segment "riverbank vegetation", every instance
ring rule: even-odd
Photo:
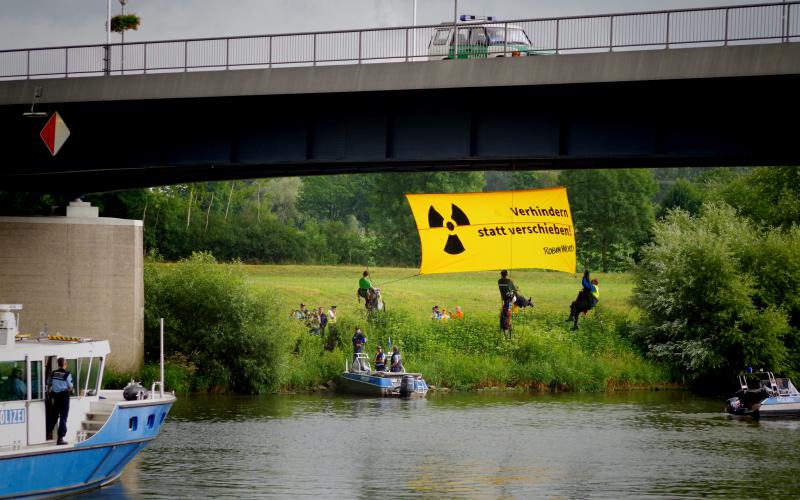
[[[177,390],[250,393],[312,390],[335,379],[350,358],[352,333],[358,325],[368,336],[368,350],[371,355],[377,345],[399,345],[408,371],[422,371],[431,385],[457,390],[472,390],[484,388],[593,391],[621,387],[651,387],[667,385],[672,378],[668,371],[638,354],[628,338],[633,316],[625,310],[632,284],[627,274],[597,275],[610,287],[602,306],[581,321],[581,328],[573,332],[567,318],[569,304],[579,289],[579,277],[558,273],[531,271],[512,273],[525,293],[533,296],[537,306],[515,315],[512,338],[505,337],[499,329],[496,273],[420,276],[410,268],[372,268],[377,285],[385,284],[386,310],[369,320],[354,291],[361,268],[342,266],[255,266],[238,263],[219,264],[208,254],[197,254],[174,265],[151,259],[146,263],[146,367],[142,374],[116,374],[117,385],[132,377],[148,382],[157,376],[158,318],[165,317],[165,346],[168,353],[166,385]],[[312,308],[337,305],[337,323],[319,335],[311,334],[306,324],[289,316],[301,301]],[[429,318],[433,304],[453,311],[457,304],[465,311],[465,318],[439,322]]]
[[[591,390],[620,385],[656,385],[666,382],[716,384],[749,366],[800,376],[800,229],[800,167],[746,169],[622,169],[549,172],[440,172],[357,175],[236,181],[174,186],[86,197],[108,216],[144,219],[146,251],[177,264],[148,263],[146,290],[148,361],[152,361],[153,321],[160,315],[167,317],[175,336],[169,342],[171,372],[179,388],[247,392],[306,389],[325,382],[342,369],[354,326],[366,327],[370,344],[400,341],[410,369],[420,369],[434,385],[468,389],[497,386],[538,387]],[[579,288],[577,278],[556,273],[513,271],[514,278],[537,303],[535,310],[517,318],[513,339],[503,340],[497,326],[496,272],[412,277],[419,260],[418,238],[403,193],[454,192],[542,187],[566,185],[576,231],[579,267],[600,270],[602,301],[574,334],[565,327],[566,308]],[[333,303],[340,304],[339,350],[324,351],[325,342],[287,315],[300,301],[327,309]],[[355,299],[355,279],[366,266],[384,289],[388,310],[380,321],[367,324]],[[40,213],[61,202],[56,197],[0,193],[0,213],[12,215]],[[463,322],[436,323],[427,318],[433,304],[462,307],[468,315]],[[276,265],[214,264],[218,261]]]

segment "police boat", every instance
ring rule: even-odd
[[[345,360],[345,371],[340,375],[337,387],[340,391],[352,394],[377,397],[424,398],[429,390],[428,386],[420,373],[376,371],[371,370],[368,356],[364,353],[357,353],[351,367]]]
[[[125,466],[139,451],[157,436],[176,397],[163,391],[163,382],[156,382],[149,391],[140,385],[132,383],[124,390],[102,390],[102,377],[110,349],[109,342],[41,333],[37,335],[20,335],[18,329],[21,305],[0,305],[0,498],[38,498],[63,495],[98,488],[117,479]],[[66,436],[58,442],[56,429],[51,428],[53,407],[48,402],[46,383],[56,369],[58,358],[65,358],[67,371],[71,372],[73,389],[70,393]]]
[[[728,414],[743,416],[751,416],[755,418],[786,417],[800,417],[800,394],[789,378],[776,378],[772,372],[757,372],[752,375],[756,382],[749,384],[747,374],[739,375],[738,379],[740,388],[733,397],[726,401],[725,409]]]

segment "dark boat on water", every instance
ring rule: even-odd
[[[734,415],[749,416],[756,418],[783,417],[790,417],[795,418],[800,417],[800,394],[789,378],[776,378],[772,372],[758,372],[754,374],[757,379],[757,384],[748,384],[747,375],[743,374],[739,376],[739,382],[740,388],[733,397],[727,400],[725,409],[727,413]]]

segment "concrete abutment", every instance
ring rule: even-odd
[[[72,202],[67,209],[67,216],[39,217],[0,217],[0,303],[23,304],[19,332],[36,336],[47,325],[48,334],[110,340],[112,352],[108,366],[117,371],[135,370],[142,366],[144,346],[143,226],[142,221],[99,217],[97,208],[82,202]]]

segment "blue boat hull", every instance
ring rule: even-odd
[[[0,499],[13,498],[38,498],[79,492],[100,487],[113,481],[121,474],[123,469],[138,452],[157,436],[173,401],[140,402],[134,406],[118,406],[104,426],[92,437],[75,445],[59,446],[47,446],[21,449],[19,453],[0,457]]]
[[[376,376],[372,374],[345,372],[340,375],[339,380],[338,387],[340,391],[353,394],[376,397],[401,397],[400,384],[400,380],[407,373],[386,374]],[[428,390],[428,386],[422,377],[417,374],[414,383],[414,391],[404,397],[416,398],[425,397]]]
[[[340,376],[339,385],[342,391],[353,394],[378,397],[392,396],[393,389],[393,385],[390,379],[360,374],[345,372]]]
[[[72,448],[57,452],[52,452],[7,459],[0,461],[0,489],[3,493],[0,498],[39,498],[53,495],[84,491],[102,486],[116,479],[130,460],[147,444],[148,440],[112,445],[104,445],[94,448]]]

